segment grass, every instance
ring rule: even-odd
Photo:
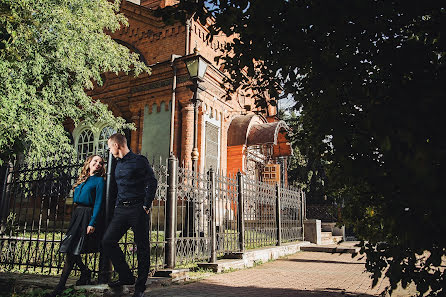
[[[188,277],[191,279],[196,280],[200,280],[215,274],[212,270],[213,269],[206,269],[198,267],[195,268],[195,269],[189,272],[188,273]]]
[[[36,289],[31,289],[26,292],[18,293],[12,292],[1,292],[0,297],[43,297],[46,293],[50,291],[51,290],[45,290],[38,288]],[[83,297],[96,296],[93,294],[89,293],[83,289],[79,290],[75,290],[72,288],[68,288],[59,296],[64,297]]]
[[[47,233],[46,237],[47,241],[45,242],[45,234],[34,232],[23,232],[14,236],[4,236],[0,237],[0,272],[9,271],[9,272],[30,273],[53,275],[60,275],[60,269],[63,265],[64,255],[58,252],[62,236],[61,232],[55,232]],[[163,264],[164,243],[164,232],[151,232],[151,266],[159,266]],[[133,232],[129,230],[125,236],[120,240],[121,247],[124,251],[127,260],[130,265],[136,266],[136,247],[134,243],[134,239]],[[84,255],[84,262],[88,264],[90,270],[99,271],[99,253]]]

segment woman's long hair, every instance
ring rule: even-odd
[[[102,157],[98,155],[91,155],[85,161],[80,174],[76,182],[73,186],[72,189],[74,189],[79,185],[86,181],[90,175],[90,172],[89,165],[92,160],[95,156],[99,156],[101,158],[102,162],[102,166],[100,170],[95,174],[102,177],[106,176],[105,175],[104,161]]]

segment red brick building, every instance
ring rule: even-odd
[[[121,6],[121,12],[128,18],[129,26],[112,34],[112,38],[141,55],[141,59],[151,66],[152,75],[142,74],[138,77],[124,75],[106,74],[103,86],[95,88],[90,95],[108,105],[115,115],[134,123],[137,129],[129,134],[131,150],[151,156],[168,157],[170,151],[171,121],[173,117],[173,153],[179,160],[187,165],[191,165],[191,155],[194,148],[194,132],[197,137],[198,161],[197,168],[202,172],[211,166],[225,173],[235,173],[239,170],[247,174],[263,176],[267,179],[279,180],[280,172],[286,172],[286,156],[291,155],[291,148],[286,139],[287,127],[283,121],[278,121],[276,108],[270,107],[265,111],[255,107],[253,99],[247,96],[241,91],[226,99],[226,90],[220,86],[225,74],[214,61],[229,38],[222,35],[215,37],[212,42],[206,40],[207,28],[190,18],[185,25],[179,22],[169,26],[163,23],[161,19],[154,16],[153,9],[174,4],[175,0],[124,0]],[[80,156],[95,152],[104,152],[107,137],[112,131],[108,129],[106,123],[98,124],[97,133],[85,126],[72,127],[73,140]],[[192,83],[184,61],[193,55],[197,47],[199,54],[209,62],[203,81],[198,84],[202,90],[198,95],[201,102],[197,111],[197,126],[195,130]],[[176,101],[172,117],[172,100]],[[176,80],[176,89],[172,87]]]

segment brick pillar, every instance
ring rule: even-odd
[[[182,139],[181,134],[182,130],[181,124],[182,120],[181,118],[182,114],[181,113],[180,103],[177,99],[176,104],[174,120],[174,143],[173,147],[174,151],[174,155],[179,159],[181,158],[181,147]]]
[[[188,103],[183,107],[181,111],[182,117],[182,132],[181,155],[181,162],[185,164],[186,166],[190,168],[192,163],[191,159],[191,155],[193,147],[194,120],[194,107],[192,103]]]
[[[135,124],[136,130],[131,130],[131,142],[130,147],[133,152],[138,153],[140,152],[139,147],[139,143],[140,133],[142,129],[140,129],[140,111],[138,111],[134,113],[134,114],[131,118],[132,122]]]
[[[143,132],[144,126],[144,106],[141,110],[140,108],[140,114],[138,122],[139,124],[138,132],[139,136],[138,139],[138,143],[137,148],[138,146],[138,152],[140,153],[142,150],[142,144],[143,136],[144,130]]]
[[[197,118],[198,122],[197,131],[197,142],[198,142],[197,146],[199,154],[199,158],[197,163],[198,165],[198,171],[203,172],[204,170],[204,162],[205,154],[204,156],[205,150],[204,144],[205,130],[205,123],[203,115],[204,115],[202,107],[202,104],[198,109],[198,113]]]

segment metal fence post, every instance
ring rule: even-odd
[[[277,244],[275,245],[280,246],[282,243],[282,237],[281,218],[281,211],[280,186],[277,182],[276,184],[276,218],[277,238]]]
[[[301,219],[302,235],[302,239],[303,241],[305,237],[304,236],[305,230],[304,226],[304,222],[306,219],[306,198],[305,193],[302,188],[298,191],[300,192],[301,200]]]
[[[8,162],[5,167],[5,173],[4,177],[0,203],[0,234],[4,232],[3,219],[7,216],[6,211],[6,202],[7,198],[6,196],[9,176],[10,174],[10,165]]]
[[[116,162],[111,152],[109,151],[107,166],[106,194],[105,197],[105,223],[106,227],[109,224],[113,214],[113,209],[114,205],[112,197],[116,193],[116,189],[114,189],[114,178],[113,174],[115,165],[116,167]],[[102,251],[100,254],[99,272],[98,277],[98,283],[102,284],[107,283],[111,280],[112,270],[112,264],[110,259]]]
[[[244,178],[240,171],[237,173],[238,195],[238,226],[239,240],[239,244],[240,252],[244,252],[245,247],[244,238],[244,233],[245,229],[244,224],[244,205],[243,188],[244,182],[243,180]]]
[[[176,233],[176,192],[177,170],[177,161],[175,155],[171,155],[168,159],[168,177],[167,181],[168,185],[166,201],[166,233],[165,237],[166,241],[165,250],[165,257],[164,261],[167,268],[171,269],[175,268],[175,253],[176,249],[175,245]]]
[[[215,173],[212,167],[211,167],[209,171],[210,191],[211,213],[211,230],[210,228],[211,236],[211,252],[210,263],[215,263],[217,260],[216,252],[217,246],[217,241],[216,220],[216,205],[215,184]]]

